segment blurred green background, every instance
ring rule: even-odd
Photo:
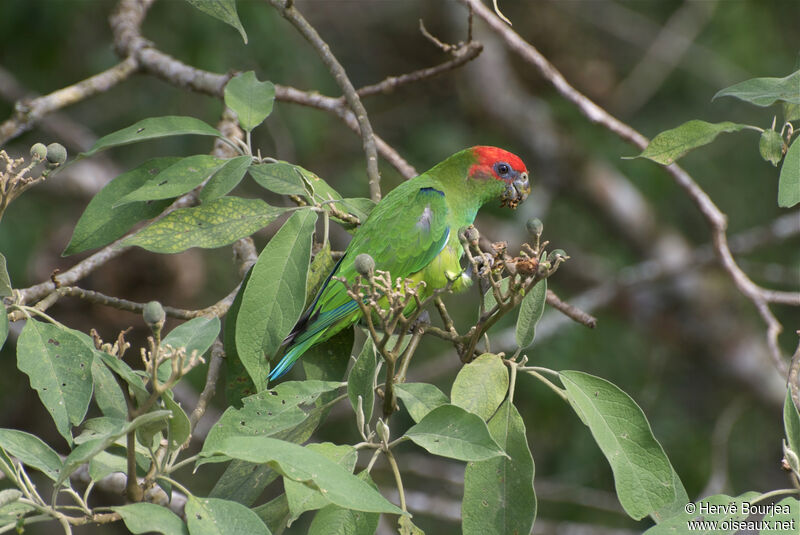
[[[572,257],[549,282],[561,297],[592,310],[600,320],[595,330],[572,324],[549,310],[527,355],[536,365],[593,372],[617,384],[639,402],[692,497],[787,487],[788,481],[780,467],[782,380],[769,361],[761,318],[722,271],[708,261],[708,230],[695,206],[658,166],[648,161],[620,159],[637,151],[582,116],[477,22],[474,35],[486,48],[477,59],[456,71],[364,100],[375,131],[421,172],[464,146],[496,144],[521,155],[536,180],[531,198],[515,212],[488,205],[480,214],[476,226],[491,240],[508,240],[513,251],[525,240],[524,222],[532,216],[544,220],[545,237]],[[649,137],[691,119],[742,121],[768,128],[780,108],[755,108],[730,98],[710,102],[717,90],[753,76],[785,76],[798,68],[800,5],[797,1],[552,1],[501,1],[516,30],[556,65],[576,88]],[[539,509],[535,533],[639,533],[649,524],[630,521],[617,506],[609,467],[585,427],[559,398],[529,377],[519,377],[516,397],[534,456]],[[9,0],[0,7],[0,120],[8,117],[20,95],[48,93],[110,67],[117,61],[107,20],[116,3],[104,0]],[[158,48],[193,66],[216,72],[254,70],[258,78],[338,97],[338,88],[309,45],[265,2],[239,0],[239,13],[250,40],[245,46],[235,30],[177,0],[160,0],[149,12],[142,31]],[[447,60],[447,56],[420,34],[418,19],[443,42],[466,39],[466,8],[454,1],[297,0],[297,5],[332,48],[357,87]],[[92,193],[118,173],[152,157],[208,152],[207,139],[187,137],[127,146],[88,160],[29,192],[12,204],[0,225],[0,243],[14,287],[30,287],[85,256],[59,257]],[[138,75],[107,92],[67,108],[2,148],[23,155],[33,142],[62,142],[74,156],[97,137],[152,115],[191,115],[216,124],[223,107],[218,100],[180,90],[148,75]],[[156,299],[173,306],[198,309],[219,299],[238,283],[229,248],[160,256],[133,249],[83,280],[81,286],[137,301]],[[756,132],[725,135],[681,162],[729,218],[730,235],[770,224],[780,217],[790,227],[800,214],[776,207],[777,170],[759,158]],[[294,162],[319,174],[345,196],[368,196],[361,141],[332,114],[276,101],[274,113],[253,136],[262,154]],[[424,456],[421,449],[406,444],[398,454],[415,520],[429,534],[457,533],[463,466]],[[14,360],[14,334],[0,355],[0,425],[34,432],[63,452],[66,447]],[[796,231],[789,238],[760,243],[737,258],[756,282],[775,288],[797,291],[800,281],[800,240]],[[135,343],[146,336],[140,317],[63,298],[51,311],[67,325],[86,331],[93,327],[107,340],[131,325]],[[447,393],[460,364],[454,351],[439,340],[426,339],[412,366],[409,379],[434,381]],[[341,408],[315,438],[343,443],[357,440],[351,411]],[[786,330],[779,341],[787,354],[795,347],[800,310],[774,307]],[[474,317],[477,298],[475,290],[449,299],[463,329]],[[513,350],[512,317],[494,329],[492,350]],[[206,466],[190,477],[199,496],[212,487],[219,470]],[[381,162],[384,192],[403,180],[391,166]],[[380,462],[372,474],[385,490],[394,487],[388,467]],[[245,184],[237,194],[286,203]],[[396,437],[412,422],[401,413],[393,422]],[[274,225],[255,235],[259,250],[278,226]],[[77,533],[113,533],[114,527],[88,527]],[[304,533],[310,515],[306,515],[289,532]],[[333,243],[343,249],[348,234],[339,232]],[[225,410],[225,396],[216,396],[214,411]]]

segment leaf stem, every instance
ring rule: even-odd
[[[405,498],[403,485],[399,468],[393,455],[390,449],[386,448],[384,452],[388,460],[393,472],[396,482],[400,500],[401,509],[405,512],[407,512],[406,502]]]

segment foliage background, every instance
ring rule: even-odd
[[[572,257],[548,283],[561,297],[585,305],[602,296],[597,329],[591,331],[547,313],[529,358],[554,369],[581,369],[612,381],[639,402],[691,496],[780,488],[787,484],[780,466],[782,382],[768,360],[760,318],[719,269],[699,263],[690,250],[707,242],[708,231],[695,207],[660,168],[651,162],[619,159],[635,152],[611,134],[589,123],[477,25],[476,34],[486,51],[461,69],[365,101],[374,129],[421,171],[467,145],[496,144],[523,156],[536,182],[531,198],[515,213],[487,206],[476,224],[490,239],[521,243],[527,217],[543,219],[547,237]],[[732,99],[709,102],[718,89],[755,76],[784,76],[797,68],[800,6],[796,1],[553,1],[502,2],[515,30],[538,46],[575,86],[618,117],[650,136],[692,118],[741,121],[768,127],[776,109],[755,109]],[[609,466],[571,409],[541,385],[521,376],[516,396],[536,463],[539,532],[550,532],[554,522],[574,531],[579,523],[596,533],[636,533],[642,528],[617,511]],[[216,72],[255,70],[257,77],[335,96],[339,90],[312,50],[282,18],[263,2],[239,1],[239,12],[251,42],[245,47],[236,31],[178,1],[161,1],[149,13],[142,32],[163,50],[190,64]],[[10,116],[16,81],[26,92],[47,93],[115,64],[107,20],[116,3],[104,0],[5,1],[0,9],[0,117]],[[419,17],[438,38],[451,43],[466,38],[465,9],[455,2],[397,1],[298,1],[299,6],[330,45],[357,87],[444,60],[444,55],[417,31]],[[90,195],[116,174],[151,157],[208,151],[208,140],[184,136],[113,151],[26,193],[10,207],[0,228],[0,245],[16,288],[29,286],[76,262],[58,257]],[[137,301],[155,300],[185,308],[198,308],[216,301],[237,283],[228,248],[161,256],[134,249],[86,279],[83,286]],[[24,155],[34,141],[60,141],[73,155],[89,146],[94,138],[151,115],[193,115],[214,124],[223,109],[220,101],[179,90],[150,76],[139,75],[107,92],[60,112],[61,136],[46,125],[14,140],[6,149]],[[345,196],[367,195],[361,141],[331,115],[278,101],[266,127],[257,131],[254,145],[269,154],[315,171]],[[759,157],[755,132],[724,136],[713,145],[686,157],[682,162],[729,217],[730,234],[767,224],[788,212],[776,207],[777,171]],[[460,465],[421,457],[418,447],[405,445],[401,464],[419,472],[405,481],[416,522],[429,533],[457,533]],[[12,343],[0,352],[0,427],[25,429],[59,445],[52,422],[16,365]],[[754,281],[796,291],[800,277],[800,238],[796,234],[741,258]],[[105,339],[132,324],[140,343],[147,333],[138,316],[63,298],[52,310],[66,325],[86,331],[94,326]],[[448,391],[460,363],[447,344],[427,337],[411,368],[409,380],[428,380]],[[677,275],[629,287],[612,286],[607,300],[597,289],[627,276],[645,260],[672,260],[684,263]],[[356,439],[349,411],[342,411],[318,434],[319,439],[343,442]],[[788,354],[795,347],[798,309],[774,307],[787,329],[780,342]],[[217,477],[214,467],[204,467],[196,475],[198,494]],[[381,164],[384,192],[402,179],[390,166]],[[471,292],[457,298],[470,315],[477,296]],[[392,481],[386,465],[372,472],[379,484]],[[259,251],[277,224],[256,235]],[[680,35],[690,42],[683,54],[673,48]],[[348,237],[342,232],[333,242],[343,248]],[[215,401],[218,411],[226,406],[221,394]],[[410,495],[429,501],[415,506]]]

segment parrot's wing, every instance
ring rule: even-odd
[[[351,282],[355,276],[354,260],[357,255],[367,253],[375,259],[376,269],[389,271],[393,278],[406,277],[424,268],[441,252],[449,239],[448,210],[443,191],[431,187],[424,187],[401,199],[394,199],[389,196],[378,206],[356,235],[347,250],[345,255],[333,269],[315,299],[298,321],[291,333],[284,342],[288,344],[299,344],[358,310],[358,305],[347,293],[345,286],[333,277],[343,277]]]

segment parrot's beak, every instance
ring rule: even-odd
[[[524,172],[518,175],[513,181],[507,183],[506,188],[502,197],[502,206],[507,206],[514,209],[527,198],[531,190],[528,174]]]

